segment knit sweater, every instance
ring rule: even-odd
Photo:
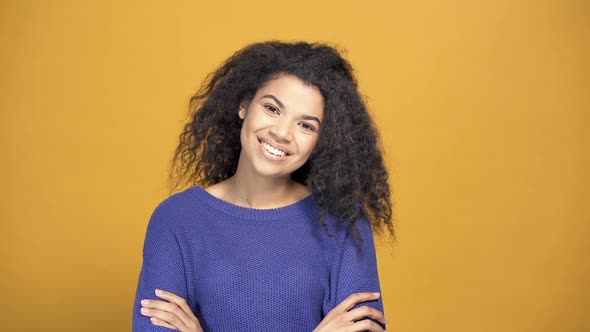
[[[217,198],[200,187],[192,187],[163,201],[155,210],[148,225],[143,252],[143,261],[133,311],[133,331],[171,331],[166,328],[153,325],[148,318],[140,314],[141,299],[158,299],[154,292],[157,287],[185,298],[206,332],[252,331],[312,331],[329,311],[354,292],[379,292],[380,288],[372,230],[367,218],[360,219],[356,224],[362,239],[362,247],[345,226],[340,226],[329,214],[326,218],[328,232],[318,221],[319,208],[311,196],[291,205],[272,209],[256,209],[237,206]],[[362,303],[383,311],[382,300]]]

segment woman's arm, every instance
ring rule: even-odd
[[[150,220],[146,234],[143,251],[143,262],[136,293],[133,311],[133,331],[142,332],[171,331],[169,329],[153,324],[149,317],[141,312],[142,307],[141,300],[147,300],[153,304],[162,300],[155,293],[156,289],[166,290],[186,299],[188,295],[184,265],[179,244],[175,234],[171,229],[174,219],[174,213],[167,208],[166,201],[154,211]],[[147,310],[156,310],[156,308],[151,308]]]
[[[369,220],[361,217],[355,224],[360,239],[360,243],[351,231],[347,230],[340,243],[340,252],[336,257],[332,269],[330,304],[324,307],[325,319],[317,328],[324,328],[316,331],[334,331],[327,328],[326,320],[344,322],[339,326],[348,326],[352,320],[354,327],[350,326],[350,330],[344,328],[343,331],[363,331],[367,330],[374,331],[382,331],[388,320],[385,318],[382,297],[368,294],[381,294],[380,283],[378,274],[376,253],[372,229]],[[371,328],[363,328],[358,326],[360,325]]]
[[[380,293],[353,293],[328,313],[322,321],[313,332],[356,332],[361,331],[384,332],[383,326],[388,322],[384,316],[383,312],[369,306],[362,306],[352,309],[359,304],[370,301],[375,301],[380,297]],[[382,325],[375,323],[379,321]]]
[[[155,292],[156,296],[167,301],[161,301],[144,299],[141,302],[142,307],[141,312],[144,316],[150,317],[150,321],[155,325],[164,327],[184,332],[203,332],[199,321],[189,307],[185,299],[175,294],[157,289]]]

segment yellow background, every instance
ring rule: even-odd
[[[386,245],[378,249],[389,331],[590,331],[590,283],[589,144],[590,40],[589,7],[587,1],[448,1],[430,0],[396,1],[117,1],[0,1],[0,38],[1,236],[0,331],[128,331],[131,325],[131,308],[141,261],[141,252],[146,225],[153,208],[167,195],[166,172],[185,115],[188,99],[206,75],[242,45],[267,39],[332,41],[347,49],[382,134],[394,188],[399,241],[392,252]]]

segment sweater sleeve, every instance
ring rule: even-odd
[[[370,223],[367,218],[362,218],[355,223],[362,240],[362,245],[361,247],[351,231],[346,232],[339,256],[335,259],[335,263],[332,268],[331,289],[332,296],[329,307],[324,309],[324,315],[353,293],[362,292],[381,292],[378,273],[376,253],[372,229]],[[355,308],[367,305],[383,312],[383,304],[381,296],[378,300],[357,304]]]
[[[141,306],[140,301],[146,299],[164,300],[155,296],[155,289],[162,289],[176,294],[186,299],[187,297],[187,289],[186,280],[180,247],[177,238],[170,228],[174,216],[167,210],[165,206],[160,205],[154,212],[151,218],[147,229],[143,251],[143,262],[135,298],[133,310],[133,332],[141,332],[171,331],[170,329],[153,325],[148,317],[144,316],[140,313]]]

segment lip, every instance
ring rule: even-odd
[[[291,155],[288,151],[280,146],[281,145],[277,146],[276,144],[272,144],[265,140],[258,138],[257,139],[259,148],[262,153],[266,158],[271,160],[274,161],[280,161],[284,160]],[[278,156],[273,154],[266,150],[267,149],[263,147],[263,142],[270,145],[275,148],[283,151],[287,154],[284,156]]]

